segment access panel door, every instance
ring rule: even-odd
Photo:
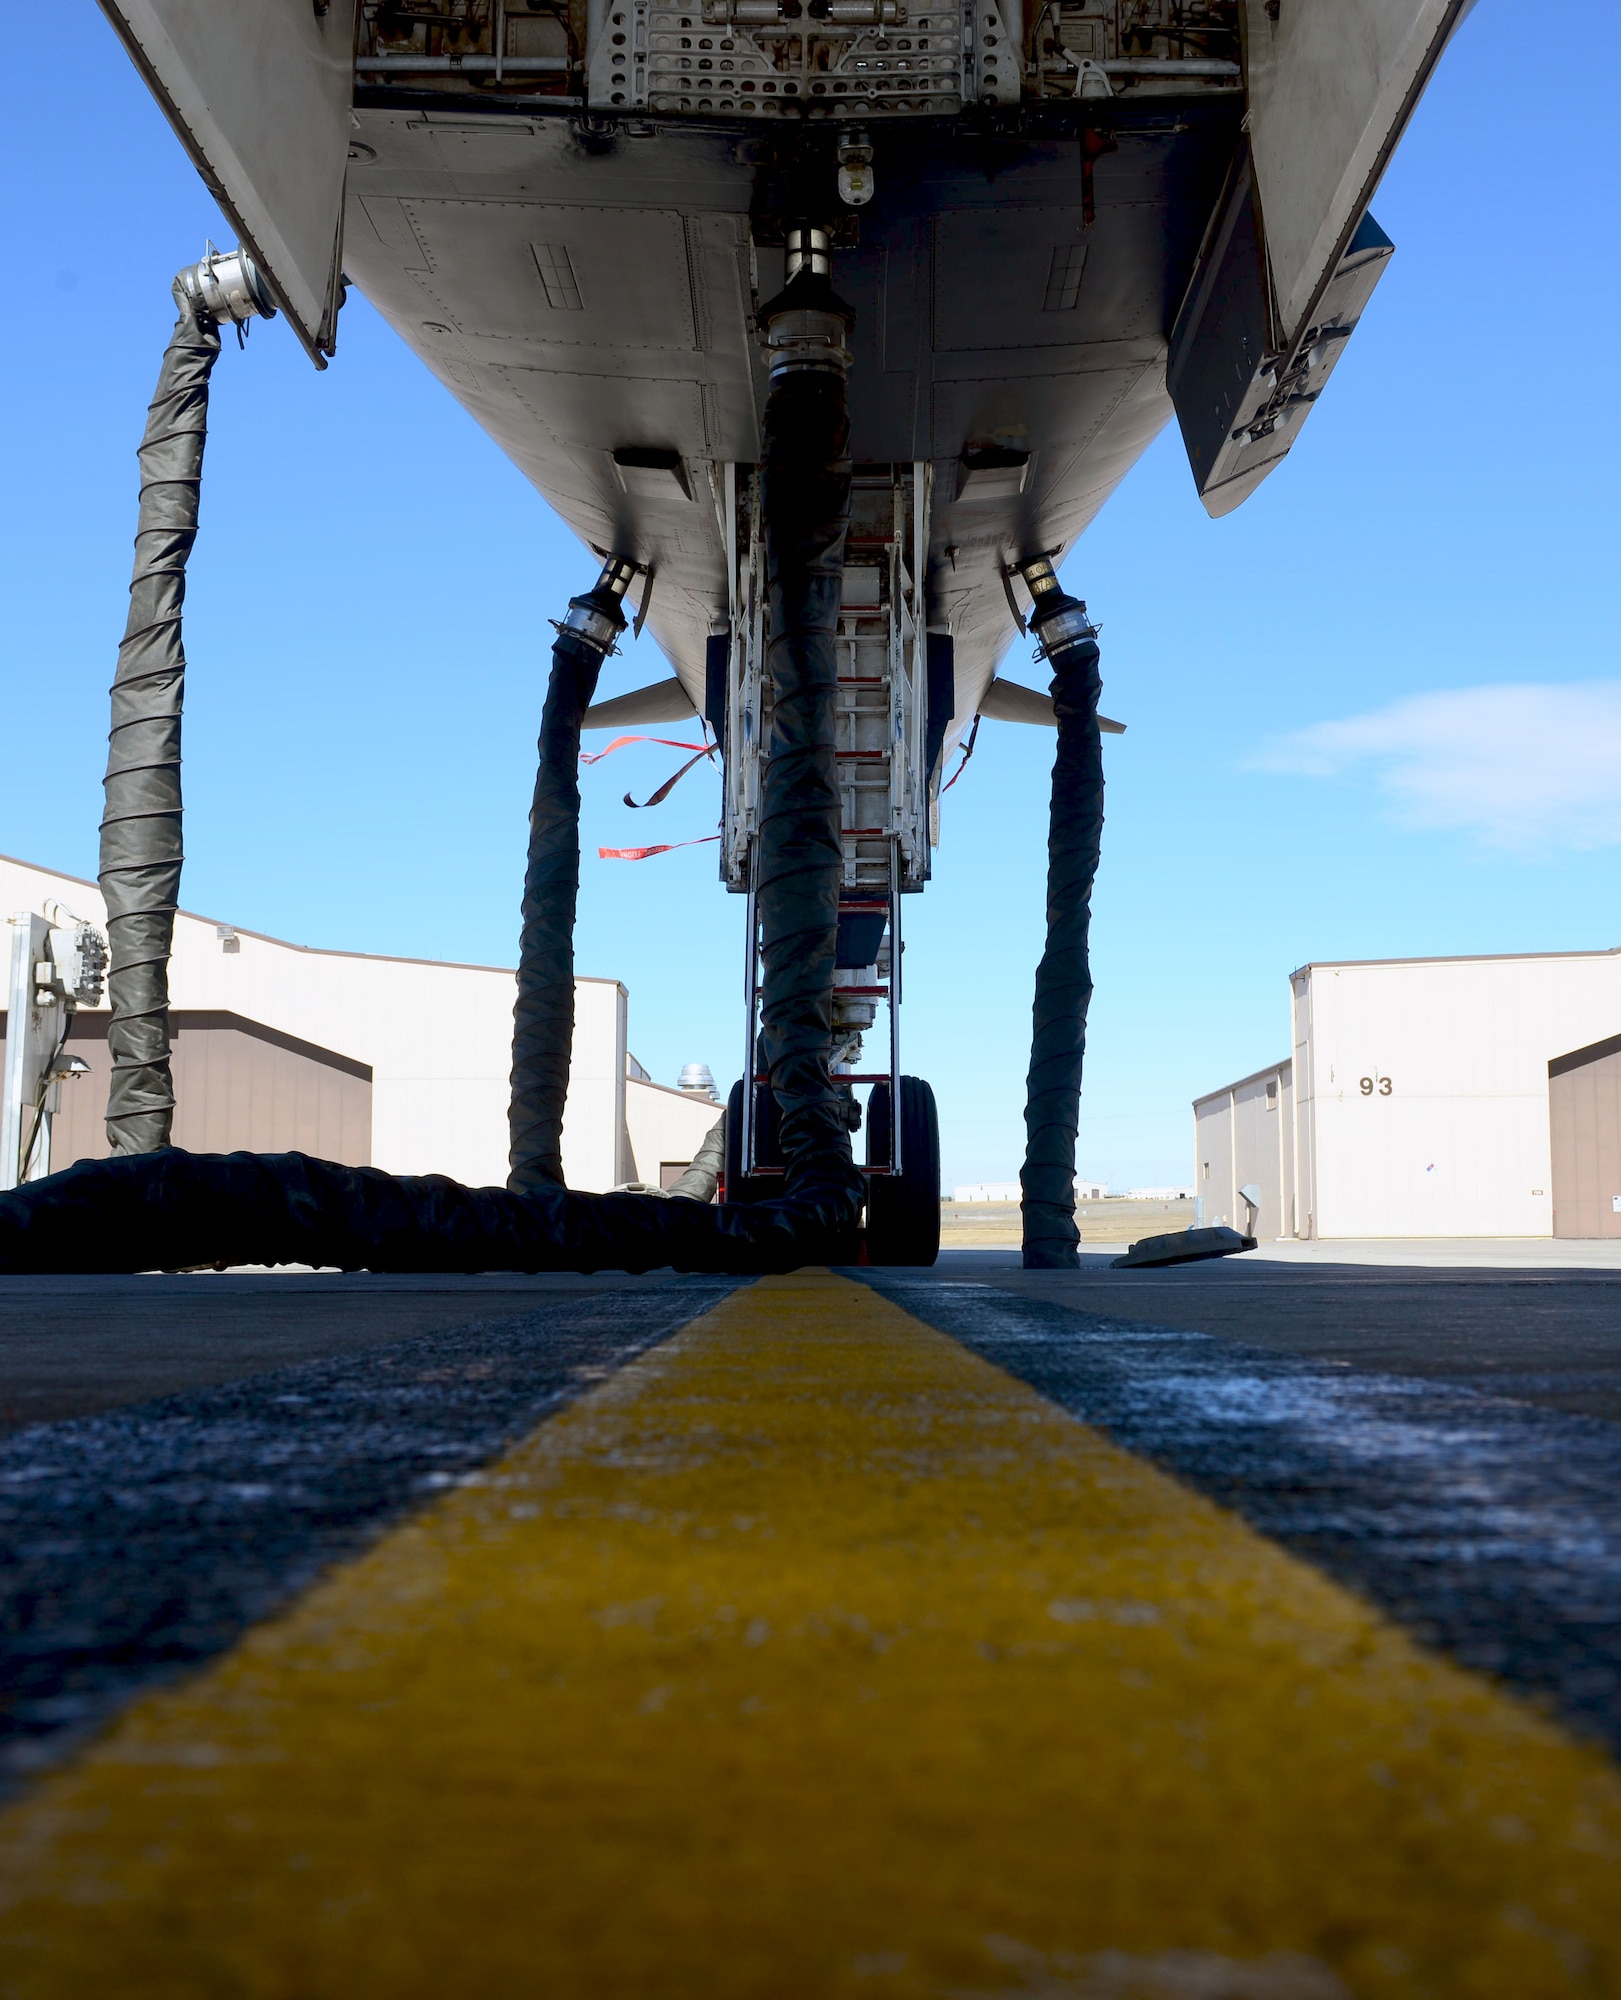
[[[343,193],[351,123],[356,0],[331,0],[324,10],[308,0],[101,0],[102,6],[317,366],[333,351],[339,294]]]
[[[1277,309],[1276,346],[1287,353],[1310,322],[1317,301],[1333,275],[1448,39],[1474,0],[1244,0],[1245,64],[1253,170]]]

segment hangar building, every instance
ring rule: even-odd
[[[504,1184],[515,973],[510,969],[311,949],[182,911],[176,919],[170,977],[176,1144],[193,1151],[300,1151],[350,1165],[372,1164],[397,1173],[445,1173],[473,1187]],[[573,1062],[562,1139],[567,1184],[595,1192],[633,1181],[667,1185],[691,1158],[721,1109],[709,1094],[657,1085],[628,1052],[628,991],[617,979],[577,977]],[[75,1014],[66,1049],[87,1063],[87,1073],[61,1085],[61,1108],[52,1121],[52,1170],[108,1153],[102,1126],[107,1093],[106,1001]],[[105,908],[95,884],[0,856],[0,935],[10,940],[5,918],[56,902],[104,930]]]
[[[1206,1222],[1251,1228],[1263,1241],[1281,1238],[1621,1237],[1621,949],[1595,952],[1309,964],[1291,975],[1292,1056],[1195,1101],[1195,1179]]]

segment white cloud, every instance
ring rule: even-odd
[[[1498,685],[1417,695],[1345,720],[1325,722],[1273,739],[1246,763],[1251,770],[1326,778],[1367,767],[1401,823],[1416,828],[1459,830],[1494,849],[1598,848],[1621,843],[1621,680],[1555,685]]]

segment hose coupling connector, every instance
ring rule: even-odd
[[[1088,616],[1086,604],[1065,592],[1056,574],[1050,553],[1023,560],[1017,566],[1034,600],[1028,626],[1037,643],[1039,656],[1058,670],[1075,663],[1063,656],[1088,642],[1095,642],[1096,628]]]
[[[260,272],[248,253],[240,248],[222,253],[209,241],[202,260],[179,271],[175,282],[189,301],[197,318],[217,324],[231,323],[239,326],[255,317],[273,318],[278,311]]]
[[[852,358],[845,340],[850,328],[838,314],[812,311],[793,311],[776,314],[768,324],[769,374],[773,381],[795,371],[820,371],[845,376]]]
[[[830,238],[826,230],[807,225],[787,230],[787,281],[783,291],[762,308],[760,317],[769,354],[769,374],[773,383],[794,372],[809,371],[845,375],[852,359],[848,343],[854,324],[854,312],[832,289]]]
[[[627,623],[622,609],[623,597],[640,567],[626,557],[611,554],[606,559],[599,580],[589,593],[570,600],[566,616],[557,626],[558,633],[573,637],[603,655],[612,652]]]

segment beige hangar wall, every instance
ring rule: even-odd
[[[187,1018],[239,1043],[255,1026],[308,1051],[279,1051],[289,1075],[282,1094],[293,1098],[323,1066],[351,1079],[337,1126],[324,1108],[317,1129],[342,1131],[359,1161],[402,1173],[440,1172],[474,1186],[503,1184],[507,1169],[507,1113],[515,978],[512,970],[309,949],[183,912],[176,920],[170,1003],[183,1020],[178,1046],[187,1042]],[[599,1191],[638,1177],[658,1183],[660,1161],[689,1157],[719,1109],[657,1085],[627,1081],[627,994],[616,979],[576,979],[576,1029],[563,1135],[564,1172],[571,1187]],[[94,883],[0,857],[0,918],[54,900],[103,928],[105,907]],[[100,1154],[98,1117],[80,1105],[63,1124],[63,1139]],[[365,1070],[370,1071],[370,1144],[354,1129]],[[75,1047],[105,1023],[105,1011],[83,1009],[76,1024]],[[224,1127],[213,1113],[205,1121],[212,1142]],[[187,1066],[177,1063],[177,1098],[185,1086]],[[96,1088],[87,1078],[63,1091]],[[53,1165],[71,1164],[58,1150]]]

